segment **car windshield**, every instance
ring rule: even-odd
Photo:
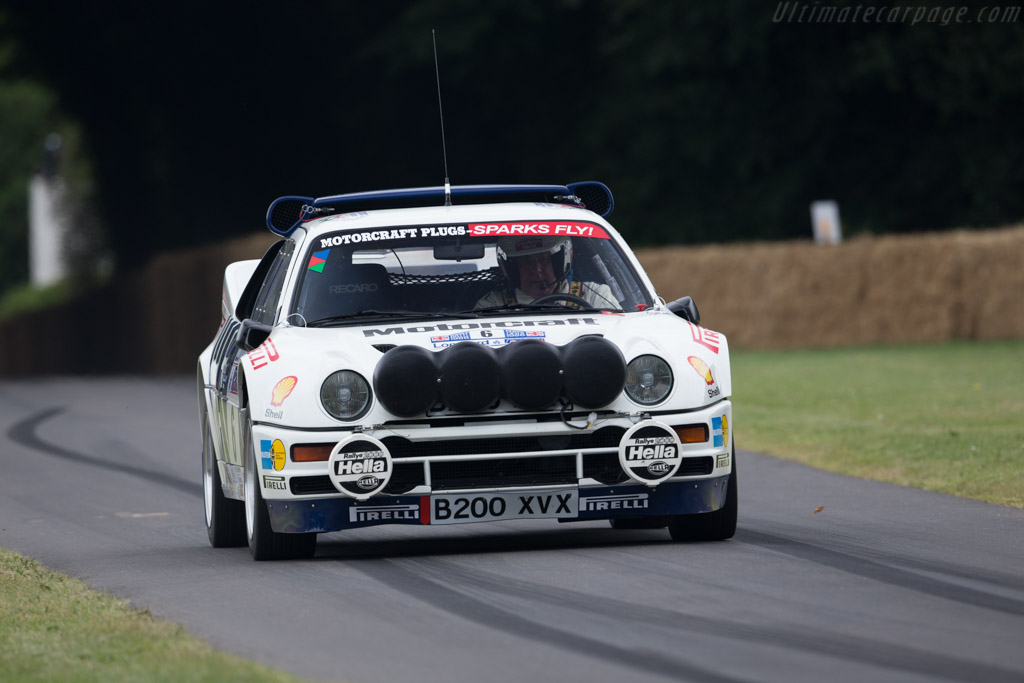
[[[569,223],[524,222],[376,228],[365,231],[338,231],[313,238],[301,264],[301,277],[288,317],[291,323],[311,326],[357,324],[373,318],[462,316],[471,317],[535,311],[572,313],[581,310],[632,312],[653,304],[648,292],[615,241],[597,224],[576,221]]]

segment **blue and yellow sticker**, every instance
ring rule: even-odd
[[[712,418],[711,422],[714,447],[722,447],[728,443],[728,423],[727,418],[725,415]]]
[[[260,440],[261,453],[261,469],[278,471],[282,470],[285,464],[286,456],[286,451],[282,440]]]

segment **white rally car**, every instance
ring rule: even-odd
[[[268,209],[268,226],[281,237],[261,259],[230,264],[225,270],[221,329],[199,358],[197,379],[203,446],[205,516],[212,546],[248,545],[256,560],[312,556],[318,534],[378,524],[429,525],[548,518],[562,522],[609,519],[613,528],[667,528],[674,540],[721,540],[734,535],[737,515],[736,465],[731,435],[731,374],[726,337],[700,326],[697,308],[688,296],[666,305],[623,240],[606,219],[614,203],[606,186],[592,182],[561,186],[456,186],[359,193],[319,198],[282,197]]]

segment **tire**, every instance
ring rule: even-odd
[[[244,510],[243,502],[229,499],[224,495],[219,474],[208,413],[204,410],[201,425],[203,433],[202,455],[204,504],[206,525],[210,542],[213,548],[238,547],[246,545]]]
[[[665,528],[669,522],[669,518],[664,516],[646,517],[633,518],[611,519],[609,521],[611,528],[619,530],[652,529],[658,529]]]
[[[247,423],[244,437],[246,445],[245,484],[245,529],[249,548],[253,558],[257,561],[310,558],[315,554],[317,537],[317,533],[277,533],[272,530],[266,503],[262,495],[258,480],[258,471],[251,434],[251,426]]]
[[[737,478],[737,464],[735,454],[735,446],[732,448],[732,471],[728,480],[725,506],[717,511],[690,515],[681,515],[670,517],[668,527],[672,540],[679,542],[719,541],[733,538],[736,529],[738,511]]]

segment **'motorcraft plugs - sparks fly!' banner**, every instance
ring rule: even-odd
[[[444,238],[469,236],[474,237],[496,237],[525,235],[583,237],[587,238],[610,239],[606,231],[599,225],[583,222],[495,222],[493,223],[472,223],[465,225],[406,227],[400,228],[385,228],[359,232],[342,232],[325,236],[320,238],[320,248],[325,249],[350,244],[435,237]],[[314,262],[310,267],[320,265]]]

